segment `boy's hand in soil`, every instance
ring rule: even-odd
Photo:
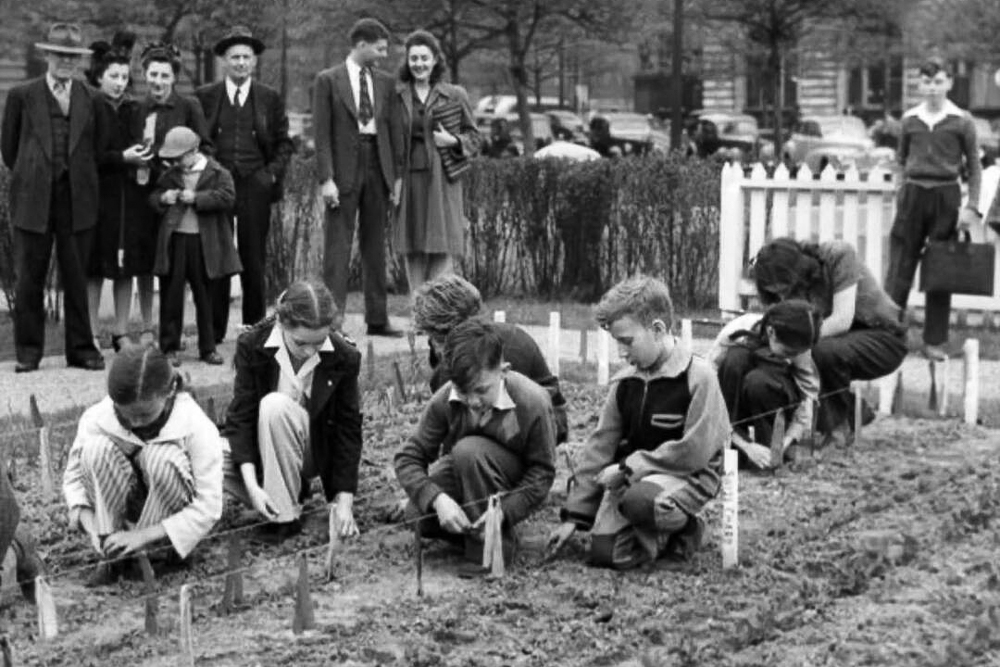
[[[166,536],[166,532],[161,523],[146,528],[121,531],[114,533],[106,538],[104,542],[104,553],[106,557],[121,557],[136,554],[150,544]]]
[[[747,441],[743,437],[738,434],[734,434],[732,438],[733,447],[743,452],[747,457],[750,463],[759,469],[769,469],[771,466],[771,452],[770,448],[760,444]]]
[[[617,464],[611,464],[602,470],[595,479],[596,483],[609,490],[616,490],[627,484],[627,477],[625,471]]]
[[[440,493],[433,502],[433,507],[437,514],[438,521],[444,530],[455,534],[462,534],[472,526],[465,512],[451,497],[444,493]]]
[[[278,510],[269,496],[260,486],[255,484],[254,486],[247,485],[246,489],[253,508],[265,518],[270,521],[276,521],[279,515]]]
[[[553,530],[548,539],[546,557],[551,558],[556,556],[576,530],[575,524],[571,522],[563,522],[557,528]]]

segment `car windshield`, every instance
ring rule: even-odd
[[[820,128],[822,137],[838,136],[859,139],[863,139],[867,138],[867,133],[863,120],[859,118],[850,116],[835,116],[815,119]]]
[[[612,128],[616,130],[650,130],[650,124],[647,118],[641,114],[623,113],[609,113],[607,114],[602,114]]]

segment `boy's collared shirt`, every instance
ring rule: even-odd
[[[974,123],[969,113],[946,99],[939,113],[932,113],[923,102],[903,114],[902,121],[902,130],[897,158],[898,162],[903,168],[905,182],[924,188],[958,185],[964,167],[968,169],[968,201],[978,204],[979,200],[982,168]]]
[[[516,405],[506,389],[506,381],[504,378],[501,383],[495,403],[489,409],[479,412],[471,408],[463,396],[458,392],[453,383],[448,398],[449,402],[456,402],[465,405],[468,411],[470,416],[479,427],[485,427],[493,417],[495,412],[507,412],[515,409]]]
[[[334,352],[334,347],[328,335],[319,350],[307,359],[297,371],[295,371],[283,337],[280,325],[275,323],[269,336],[264,344],[265,348],[276,349],[275,360],[279,366],[279,376],[276,391],[290,397],[301,405],[305,405],[310,397],[311,393],[312,380],[315,368],[320,362],[319,352]]]
[[[916,117],[923,121],[932,132],[935,126],[949,116],[965,117],[965,111],[946,98],[941,109],[936,112],[931,111],[925,101],[904,113],[904,117]]]

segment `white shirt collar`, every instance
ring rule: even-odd
[[[285,345],[280,324],[276,322],[273,326],[271,331],[263,346],[265,348],[277,349],[285,347]],[[319,349],[320,352],[332,352],[336,349],[328,335]]]
[[[909,110],[903,115],[906,117],[916,117],[921,120],[931,129],[937,124],[949,116],[956,116],[961,117],[965,115],[965,111],[946,98],[941,110],[935,113],[930,111],[927,107],[926,101]]]
[[[241,84],[237,86],[228,76],[225,80],[226,89],[228,98],[231,104],[234,103],[234,99],[237,89],[240,92],[241,106],[247,102],[251,82],[251,78],[249,77]]]
[[[506,388],[506,381],[503,380],[495,402],[491,409],[506,411],[515,409],[516,405]],[[468,404],[458,392],[454,384],[452,382],[448,401]]]
[[[159,442],[180,441],[193,434],[193,425],[189,417],[191,410],[198,406],[193,398],[185,391],[181,391],[175,396],[173,408],[170,415],[158,434],[149,441],[143,441],[130,431],[124,428],[115,416],[113,400],[108,395],[100,402],[101,407],[96,416],[97,427],[110,436],[139,444]]]
[[[55,86],[57,82],[56,78],[52,76],[51,72],[47,71],[45,76],[46,78],[46,82],[50,91],[55,95]],[[72,79],[65,80],[66,91],[70,91],[72,84]]]
[[[202,171],[206,168],[208,160],[207,156],[199,152],[197,160],[194,163],[186,172],[198,172]]]

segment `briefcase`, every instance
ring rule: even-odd
[[[968,232],[964,232],[963,237],[942,241],[928,241],[921,262],[920,287],[923,292],[942,292],[986,296],[994,296],[994,286],[995,246],[990,243],[971,243]]]

